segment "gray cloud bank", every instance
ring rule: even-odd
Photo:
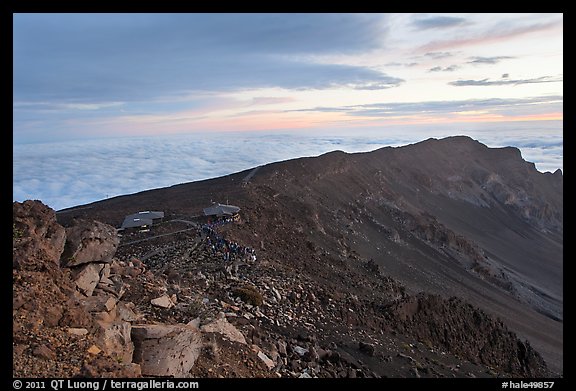
[[[509,59],[513,59],[516,57],[506,56],[495,56],[491,57],[471,57],[471,61],[467,63],[474,64],[496,64],[503,60]]]
[[[387,146],[397,146],[415,142],[431,137],[443,137],[455,134],[467,134],[493,147],[512,145],[520,148],[526,160],[535,162],[540,171],[552,171],[563,167],[563,139],[561,130],[544,132],[540,129],[528,128],[504,131],[500,133],[479,128],[466,131],[451,129],[435,130],[432,135],[429,124],[424,130],[407,132],[403,129],[390,129],[384,134],[380,131],[360,131],[353,136],[331,133],[313,136],[295,132],[290,134],[268,133],[228,133],[176,136],[105,139],[88,141],[13,145],[13,200],[40,199],[56,210],[91,202],[109,197],[182,183],[216,177],[248,169],[262,164],[304,156],[314,156],[334,150],[342,150],[346,152],[364,152]]]
[[[432,16],[428,17],[419,17],[413,20],[413,24],[416,28],[424,30],[431,29],[439,29],[450,28],[464,25],[468,23],[466,19],[461,17],[443,16]]]
[[[562,82],[564,77],[546,76],[536,78],[526,79],[508,79],[509,75],[508,77],[498,80],[491,80],[487,79],[475,80],[459,80],[448,83],[454,86],[496,86],[511,85],[532,84],[543,83]]]
[[[344,112],[350,115],[358,116],[379,117],[383,118],[396,116],[409,115],[452,114],[464,111],[477,110],[486,111],[508,115],[515,115],[538,114],[563,110],[563,96],[540,96],[538,97],[516,98],[495,98],[440,101],[404,102],[390,103],[374,103],[350,106],[334,107],[318,107],[307,109],[291,110],[295,111],[330,112]]]
[[[228,91],[246,88],[278,87],[300,89],[319,89],[342,86],[360,89],[380,89],[398,85],[402,80],[366,67],[314,62],[310,56],[329,54],[354,54],[381,48],[387,33],[386,14],[241,14],[223,14],[14,14],[13,86],[15,102],[94,103],[139,101],[200,91]]]

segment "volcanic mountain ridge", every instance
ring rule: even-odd
[[[561,172],[541,174],[513,148],[490,148],[464,136],[357,154],[339,152],[271,164],[224,177],[119,197],[57,212],[58,223],[42,205],[15,203],[14,220],[14,376],[96,374],[105,367],[109,376],[136,375],[165,370],[169,376],[362,377],[409,377],[548,376],[562,372],[562,286],[563,180]],[[186,363],[172,363],[172,369],[147,367],[146,357],[166,354],[174,343],[164,338],[165,351],[152,351],[148,342],[161,326],[167,336],[178,332],[190,347]],[[117,237],[93,232],[112,232],[103,225],[119,226],[125,216],[140,210],[164,210],[166,219],[148,232]],[[203,231],[198,216],[214,200],[227,200],[241,208],[241,220]],[[216,236],[226,244],[254,250],[258,259],[226,263],[221,252],[212,250],[206,239]],[[71,264],[70,256],[84,240],[91,240],[97,250],[108,244],[114,251],[94,251],[84,264]],[[67,355],[56,368],[48,364],[64,347],[72,338],[78,355]],[[56,302],[45,315],[34,297]],[[26,368],[47,368],[42,373],[25,373]],[[70,318],[85,319],[78,325]],[[84,314],[70,316],[70,310]]]

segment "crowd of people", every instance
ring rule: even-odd
[[[202,225],[201,236],[205,236],[205,243],[214,257],[220,253],[224,261],[227,262],[242,261],[255,262],[257,259],[255,250],[249,247],[240,245],[236,242],[230,241],[224,238],[213,228],[232,222],[232,219],[225,219]]]

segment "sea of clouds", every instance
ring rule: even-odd
[[[384,136],[366,129],[352,134],[320,133],[306,134],[301,132],[285,133],[221,133],[83,140],[53,143],[13,144],[13,201],[39,199],[55,210],[80,205],[115,196],[134,193],[145,190],[222,176],[272,162],[307,156],[315,156],[334,150],[349,152],[365,152],[388,146],[399,146],[421,141],[430,137],[443,137],[459,133],[448,131],[434,134],[413,132],[389,132]],[[466,134],[491,147],[516,146],[521,150],[524,159],[535,163],[539,171],[552,171],[563,168],[563,143],[562,132],[531,132],[526,130],[497,133],[479,130],[470,130]]]

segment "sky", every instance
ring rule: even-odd
[[[517,146],[526,160],[533,161],[541,172],[563,169],[563,14],[187,14],[46,14],[16,13],[13,19],[13,200],[40,199],[56,210],[112,196],[227,174],[277,160],[316,155],[336,149],[355,152],[459,134],[467,134],[490,146]]]

